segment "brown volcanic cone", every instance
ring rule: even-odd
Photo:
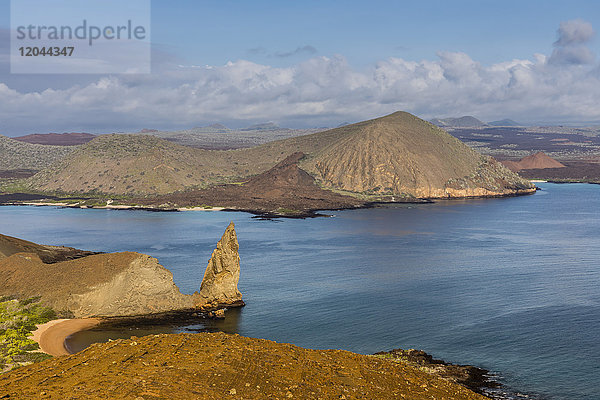
[[[253,177],[243,185],[249,188],[262,189],[282,187],[286,186],[291,187],[314,186],[314,179],[306,172],[298,167],[298,163],[306,156],[301,152],[295,152],[269,170],[263,173]]]
[[[518,161],[501,161],[505,166],[515,172],[517,171],[529,169],[537,169],[560,168],[565,168],[566,166],[558,161],[550,157],[541,151],[523,158]]]
[[[348,191],[370,194],[406,195],[422,198],[434,198],[480,196],[491,196],[523,193],[534,190],[534,186],[488,157],[484,157],[436,126],[405,112],[397,112],[388,116],[343,127],[314,135],[329,136],[329,143],[316,150],[300,166],[321,180],[325,186]]]
[[[203,205],[226,207],[260,213],[269,213],[293,215],[303,215],[312,210],[344,208],[350,208],[365,205],[364,201],[353,197],[341,195],[319,187],[312,176],[298,166],[298,162],[306,156],[301,152],[297,152],[289,156],[269,170],[252,178],[243,184],[235,185],[223,185],[201,190],[190,191],[150,198],[134,199],[138,204],[154,205],[167,204],[179,207],[191,207]]]
[[[12,399],[222,399],[394,399],[482,400],[487,399],[461,386],[400,362],[338,350],[310,350],[291,345],[221,333],[202,333],[198,334],[155,335],[94,345],[76,354],[22,367],[10,372],[0,375],[0,397]]]

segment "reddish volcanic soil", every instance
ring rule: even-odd
[[[398,360],[390,360],[337,350],[310,350],[287,344],[220,333],[155,335],[94,345],[79,353],[19,368],[13,371],[0,375],[0,398],[5,399],[184,399],[396,399],[482,400],[486,398],[465,388]]]
[[[522,170],[535,169],[558,168],[563,168],[566,166],[542,152],[539,152],[523,158],[518,161],[501,161],[506,167],[515,172]]]
[[[581,182],[600,183],[600,164],[596,162],[578,161],[564,161],[565,166],[560,168],[530,169],[519,171],[519,174],[526,179],[535,179],[562,182]]]
[[[12,139],[33,144],[52,145],[72,146],[87,143],[96,137],[96,135],[85,133],[50,133],[46,134],[32,134],[19,137],[15,137]]]

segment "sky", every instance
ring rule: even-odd
[[[15,74],[10,72],[10,1],[0,0],[0,134],[11,136],[33,133],[76,131],[96,132],[135,131],[145,128],[180,129],[220,122],[234,128],[271,120],[283,126],[300,128],[328,126],[368,119],[403,110],[424,118],[472,115],[485,121],[509,118],[528,124],[600,124],[600,43],[596,31],[600,25],[600,1],[487,1],[447,0],[303,1],[155,0],[151,2],[151,35],[152,63],[151,74]],[[54,12],[50,5],[36,11],[42,15]]]

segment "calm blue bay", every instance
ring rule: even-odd
[[[497,373],[508,387],[543,398],[578,400],[600,398],[600,186],[580,184],[538,184],[543,190],[531,196],[500,199],[448,201],[429,204],[334,212],[335,218],[263,221],[244,213],[220,212],[163,213],[136,211],[61,209],[49,207],[0,207],[0,233],[38,242],[101,251],[136,251],[152,255],[174,273],[175,282],[185,294],[198,290],[210,254],[230,220],[236,222],[242,266],[240,288],[247,306],[211,328],[313,348],[339,348],[362,353],[401,348],[419,348],[447,361],[477,365]]]

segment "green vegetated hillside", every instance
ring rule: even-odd
[[[63,158],[76,149],[72,146],[52,146],[36,144],[32,144],[18,141],[2,135],[0,135],[0,170],[16,170],[21,169],[40,170],[49,166],[55,162]]]
[[[84,145],[69,157],[32,177],[28,182],[30,187],[37,190],[87,193],[94,192],[117,194],[163,194],[191,187],[205,187],[212,184],[233,182],[242,177],[258,173],[260,168],[267,168],[272,165],[268,162],[243,161],[243,157],[237,157],[235,151],[222,151],[197,149],[175,144],[153,136],[137,135],[110,134],[101,136]]]
[[[299,164],[301,168],[311,174],[324,187],[347,192],[376,195],[380,194],[419,197],[455,197],[511,194],[534,189],[532,185],[490,158],[482,156],[439,128],[408,113],[398,112],[387,116],[322,132],[271,142],[254,148],[224,151],[196,149],[182,146],[151,136],[139,135],[103,135],[82,146],[67,158],[31,178],[29,184],[32,189],[50,191],[77,192],[99,192],[115,194],[162,194],[192,187],[206,187],[214,184],[240,182],[269,169],[292,153],[301,152],[308,156]]]

